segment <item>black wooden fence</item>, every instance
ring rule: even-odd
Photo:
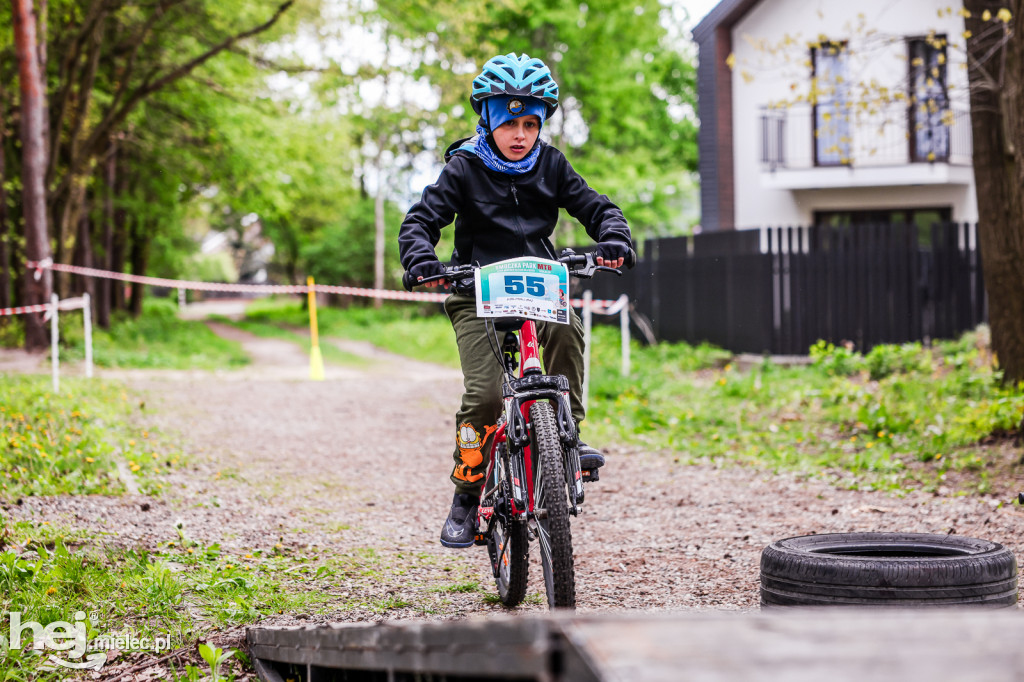
[[[736,352],[803,354],[820,338],[835,343],[850,341],[861,352],[879,344],[952,338],[986,320],[987,314],[975,225],[937,224],[927,227],[892,224],[833,227],[796,227],[708,233],[695,236],[647,240],[637,266],[621,278],[599,277],[587,283],[597,298],[614,298],[625,290],[639,311],[649,318],[659,339],[669,341],[710,342]]]

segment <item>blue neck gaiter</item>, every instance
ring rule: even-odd
[[[532,170],[539,156],[540,150],[540,139],[527,156],[518,161],[510,161],[506,159],[500,158],[487,140],[488,133],[482,126],[478,126],[476,130],[477,134],[459,148],[477,155],[489,169],[512,175],[520,175]]]
[[[488,141],[490,132],[507,121],[525,115],[535,115],[539,117],[542,126],[546,116],[546,107],[542,101],[532,97],[506,96],[495,96],[485,100],[480,123],[476,129],[477,134],[459,148],[477,155],[489,169],[512,175],[519,175],[532,170],[539,156],[540,148],[539,139],[527,156],[518,161],[511,161],[498,154]]]

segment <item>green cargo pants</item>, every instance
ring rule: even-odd
[[[489,342],[484,319],[476,317],[476,297],[456,294],[446,299],[444,306],[455,332],[464,379],[464,394],[456,419],[457,430],[454,454],[455,465],[451,478],[458,493],[480,494],[484,483],[491,441],[502,408],[501,391],[502,369],[492,349],[493,341]],[[582,322],[570,307],[570,324],[538,323],[538,335],[542,349],[542,358],[546,373],[565,375],[569,381],[572,416],[578,424],[585,416],[582,399],[584,336]]]

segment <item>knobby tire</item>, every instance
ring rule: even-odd
[[[531,431],[531,448],[534,476],[535,511],[537,515],[537,527],[545,585],[549,607],[574,609],[576,604],[574,566],[568,497],[562,451],[558,435],[554,410],[549,402],[539,401],[530,406]]]
[[[915,608],[966,606],[1000,608],[1016,606],[1018,596],[1018,575],[1016,559],[1009,549],[995,542],[965,536],[875,532],[856,532],[802,536],[776,541],[763,550],[761,560],[761,607],[855,606]]]
[[[495,480],[490,486],[494,486],[497,490],[496,506],[503,507],[500,511],[496,508],[492,533],[488,541],[488,549],[501,603],[505,608],[513,608],[519,605],[525,597],[527,588],[529,561],[529,543],[528,530],[525,522],[511,517],[511,492],[509,488],[507,470],[508,461],[502,445],[494,455],[500,459],[492,469]]]

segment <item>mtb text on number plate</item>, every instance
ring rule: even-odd
[[[502,261],[476,269],[477,317],[521,317],[545,322],[568,323],[569,296],[568,271],[565,265],[556,261],[527,257]]]

